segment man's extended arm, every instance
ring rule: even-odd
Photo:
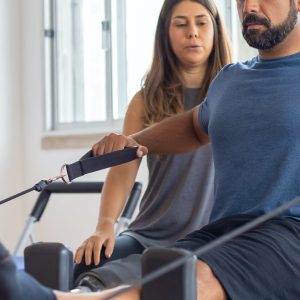
[[[194,150],[203,145],[207,144],[209,141],[207,134],[198,126],[198,115],[199,107],[196,107],[189,111],[173,116],[128,137],[117,134],[111,134],[105,137],[93,146],[94,155],[98,155],[122,149],[125,147],[135,146],[139,146],[138,153],[139,157],[146,154],[170,154],[186,152]]]

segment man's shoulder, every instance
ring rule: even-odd
[[[215,78],[212,83],[211,86],[217,85],[221,83],[223,86],[224,82],[231,81],[233,76],[233,78],[238,78],[239,74],[240,74],[246,69],[252,68],[252,67],[255,62],[255,58],[242,62],[237,62],[228,64],[224,66]]]
[[[235,71],[252,68],[257,62],[258,60],[257,56],[252,58],[244,61],[238,61],[234,63],[228,64],[223,67],[222,72],[230,72]]]

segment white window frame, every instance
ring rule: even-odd
[[[120,19],[124,4],[124,0],[105,0],[105,23],[102,23],[102,34],[106,30],[106,34],[103,34],[102,43],[107,43],[107,49],[105,53],[106,69],[105,67],[106,87],[106,120],[94,122],[80,122],[60,123],[58,120],[58,95],[57,60],[57,56],[56,52],[57,46],[57,41],[55,37],[56,28],[55,13],[56,10],[55,5],[57,0],[44,0],[44,9],[45,61],[45,97],[46,101],[45,110],[45,129],[47,133],[56,132],[99,132],[100,127],[102,132],[106,132],[121,128],[123,120],[121,118],[117,119],[113,118],[113,97],[118,100],[119,105],[125,105],[126,99],[126,53],[119,50],[115,52],[111,48],[112,32],[120,37],[125,36],[124,32],[126,32],[124,16]],[[83,94],[80,85],[74,83],[74,114],[80,114],[81,109],[76,109],[76,107],[82,105]],[[113,96],[112,75],[113,62],[118,65],[118,73],[114,78],[118,84],[114,88],[116,93]],[[113,4],[116,10],[116,18],[119,18],[118,24],[116,28],[112,27],[112,13],[111,8]],[[123,38],[118,38],[118,45],[124,44]],[[80,67],[80,63],[76,63],[73,68]],[[75,44],[80,45],[80,41]],[[79,71],[75,74],[83,73]]]

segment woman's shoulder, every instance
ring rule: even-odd
[[[140,90],[136,92],[132,98],[130,102],[130,103],[134,103],[143,104],[139,102],[143,102],[143,94],[142,90]]]
[[[126,133],[131,133],[136,132],[143,129],[144,127],[144,115],[145,115],[143,99],[141,91],[139,91],[134,95],[129,104],[126,113],[124,123],[124,128],[123,128]]]
[[[144,112],[144,103],[143,98],[142,91],[137,91],[129,103],[128,107],[128,111],[137,111],[145,113]]]

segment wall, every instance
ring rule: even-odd
[[[21,53],[22,49],[20,28],[21,24],[21,13],[20,4],[21,0],[0,0],[0,100],[0,180],[1,184],[0,199],[5,198],[19,191],[23,186],[23,176],[24,172],[23,158],[24,144],[23,135],[21,131],[23,120],[21,112],[23,104],[21,96]],[[19,201],[9,202],[0,207],[0,240],[12,249],[15,243],[15,238],[22,224],[22,217],[23,203],[21,198]]]

